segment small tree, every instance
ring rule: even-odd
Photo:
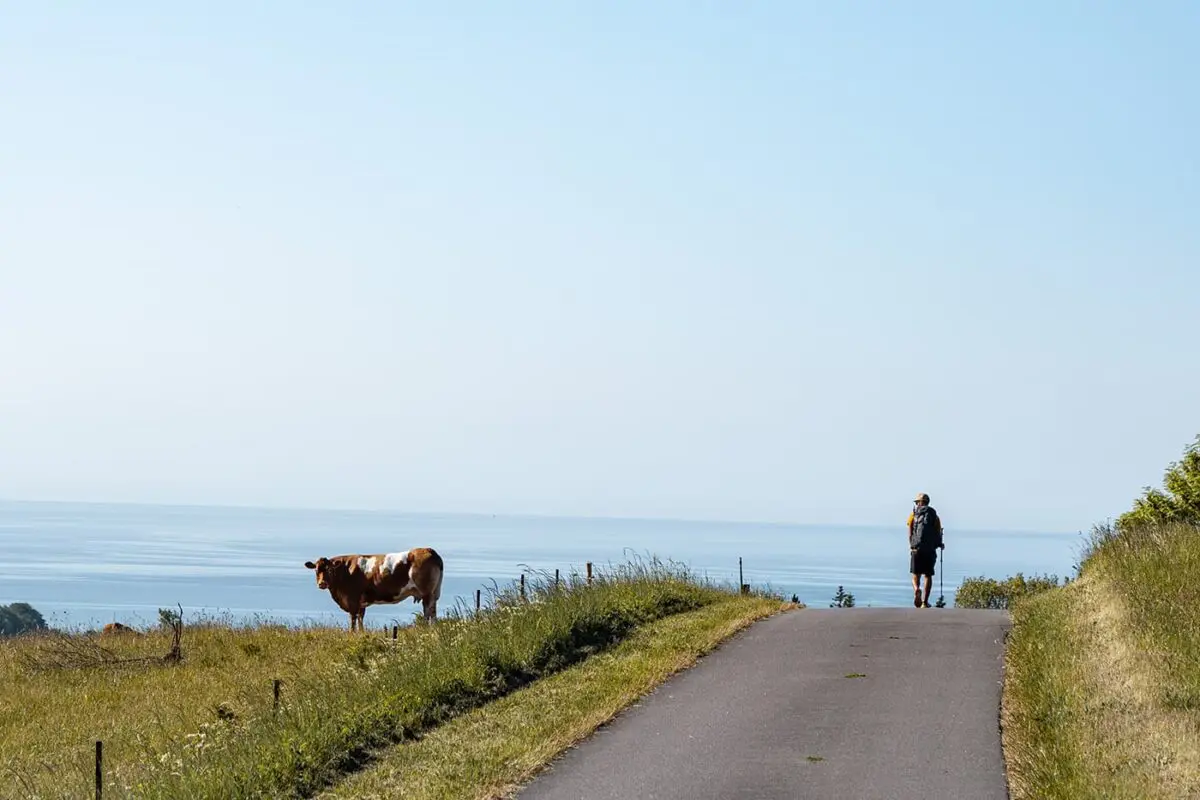
[[[25,602],[17,602],[4,606],[0,606],[0,636],[12,636],[32,631],[45,630],[47,626],[41,613]]]
[[[843,586],[839,585],[830,607],[835,607],[846,608],[855,606],[855,599],[853,594],[845,592]]]

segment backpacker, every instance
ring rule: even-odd
[[[930,506],[919,506],[914,512],[913,518],[912,531],[910,535],[910,548],[928,551],[938,548],[942,543],[942,530],[940,520],[935,510]]]

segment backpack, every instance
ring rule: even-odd
[[[926,551],[935,549],[942,544],[942,527],[936,511],[930,506],[919,507],[914,511],[912,531],[910,535],[910,548]]]

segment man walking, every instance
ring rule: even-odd
[[[928,608],[938,548],[944,549],[941,521],[936,512],[929,504],[931,500],[927,494],[921,493],[916,496],[913,509],[908,518],[908,533],[910,553],[910,569],[914,594],[914,606],[920,608]],[[921,575],[925,578],[923,596],[919,582]]]

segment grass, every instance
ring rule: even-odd
[[[1165,706],[1182,710],[1200,710],[1200,528],[1187,526],[1146,528],[1135,537],[1116,537],[1097,552],[1096,563],[1126,607],[1134,624],[1129,631],[1137,646],[1148,658],[1148,666],[1155,674],[1157,701]]]
[[[1200,529],[1179,526],[1151,528],[1097,542],[1077,581],[1016,603],[1014,625],[1006,651],[1006,677],[1002,707],[1002,729],[1011,795],[1015,800],[1026,798],[1171,798],[1200,796],[1200,604],[1196,586],[1200,576]]]
[[[96,660],[151,658],[168,650],[169,636],[159,633],[111,644],[80,636],[26,637],[0,644],[0,776],[17,797],[57,798],[91,796],[95,739],[105,740],[105,798],[234,798],[311,796],[371,761],[376,753],[482,704],[612,647],[643,625],[731,598],[731,591],[699,580],[686,570],[657,562],[622,565],[597,575],[592,585],[573,575],[559,587],[543,575],[527,582],[527,599],[518,598],[515,586],[496,593],[493,609],[477,617],[453,615],[432,626],[406,626],[397,640],[334,629],[295,630],[273,625],[240,630],[218,625],[185,628],[182,663],[169,665],[147,661],[96,665]],[[272,680],[283,680],[281,708],[272,710]]]
[[[616,647],[442,725],[423,738],[395,746],[372,765],[321,796],[325,800],[381,800],[397,796],[397,786],[407,800],[503,797],[536,773],[546,763],[674,673],[686,667],[736,631],[784,607],[778,599],[734,598],[646,625]]]

